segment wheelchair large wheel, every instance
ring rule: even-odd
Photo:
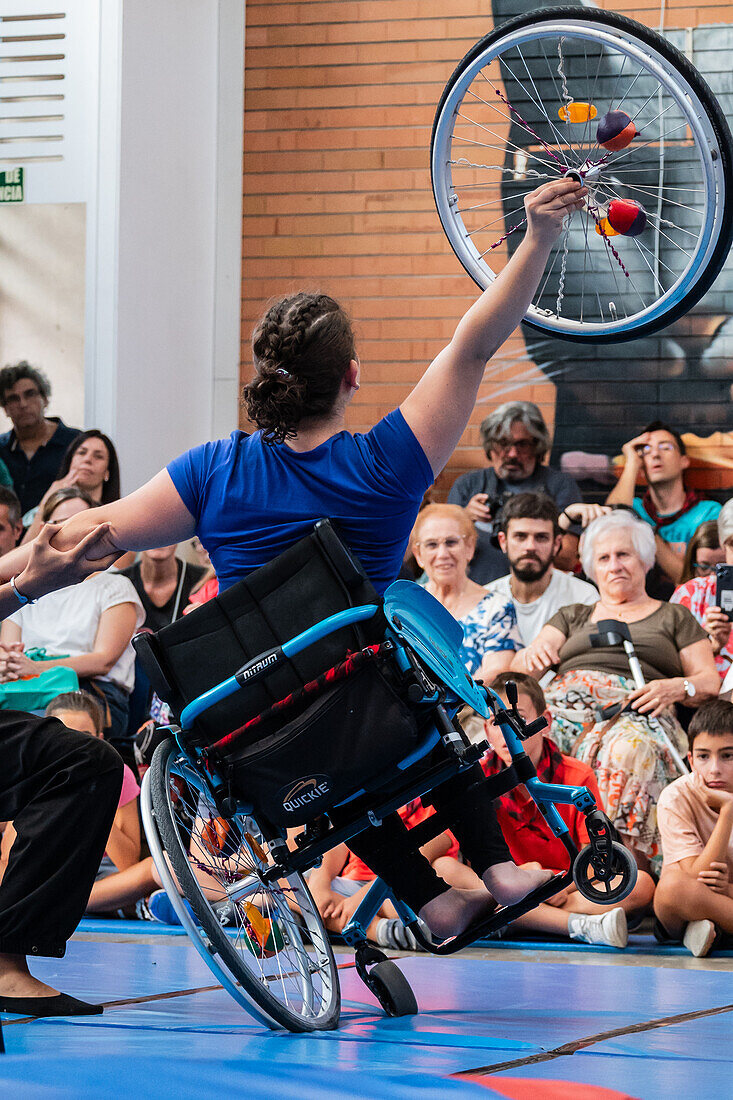
[[[686,313],[709,288],[729,253],[733,224],[733,160],[730,131],[712,91],[686,58],[660,35],[622,15],[590,8],[556,8],[530,12],[505,23],[478,42],[461,61],[445,88],[435,116],[431,146],[431,173],[438,213],[453,250],[470,276],[485,289],[509,261],[523,230],[525,195],[543,182],[574,173],[590,188],[585,209],[571,216],[554,249],[524,321],[550,336],[592,343],[618,342],[651,334]]]
[[[151,764],[149,785],[154,821],[146,823],[152,853],[173,906],[208,966],[235,999],[266,1025],[299,1032],[332,1029],[339,1023],[340,995],[336,963],[320,915],[300,874],[271,882],[263,879],[263,872],[274,863],[267,838],[252,816],[222,817],[207,795],[205,784],[171,739],[157,747]],[[183,905],[175,879],[196,916],[194,922]]]
[[[613,842],[611,846],[611,856],[610,865],[602,875],[594,864],[594,854],[591,845],[584,847],[576,858],[573,867],[573,878],[580,893],[590,901],[604,905],[612,905],[626,898],[634,888],[638,875],[638,868],[633,856],[621,843]]]

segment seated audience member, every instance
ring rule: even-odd
[[[703,528],[716,527],[714,542],[721,548],[716,551],[712,546],[704,547],[698,543],[694,557],[695,570],[691,578],[679,586],[672,595],[671,602],[686,606],[707,632],[711,642],[720,678],[725,678],[733,660],[733,640],[731,636],[731,621],[716,603],[716,583],[715,566],[720,560],[733,565],[733,498],[721,508],[717,521],[703,524],[693,536],[692,545]],[[704,542],[713,543],[712,532],[704,534]]]
[[[509,666],[512,655],[521,645],[516,625],[516,618],[511,599],[490,593],[469,578],[467,569],[476,547],[476,532],[466,510],[451,504],[431,504],[419,513],[410,538],[410,544],[419,566],[427,575],[426,589],[460,622],[465,634],[461,655],[469,672],[487,680]]]
[[[203,567],[192,565],[176,556],[177,544],[142,552],[138,562],[121,571],[132,583],[139,597],[145,613],[143,629],[155,632],[175,621],[183,614],[195,585],[202,580],[206,571]],[[128,721],[128,733],[136,734],[149,716],[152,691],[148,677],[140,662],[136,658],[135,667],[135,682],[130,701],[130,711]]]
[[[654,882],[650,875],[641,870],[632,893],[615,907],[599,905],[588,901],[573,885],[515,922],[513,926],[522,929],[562,935],[583,942],[625,947],[627,942],[626,914],[645,909],[651,901],[654,891]],[[562,842],[554,835],[523,785],[496,800],[497,816],[515,862],[558,872],[569,868],[569,856]],[[524,741],[523,746],[542,781],[573,786],[586,786],[595,797],[600,809],[602,804],[595,777],[589,765],[561,753],[547,732],[540,731]],[[513,679],[518,689],[517,711],[529,723],[544,713],[550,722],[541,686],[526,673],[501,673],[491,686],[505,700],[506,682]],[[486,776],[493,776],[512,761],[500,727],[491,719],[486,725],[486,735],[492,750],[483,759],[482,766]],[[558,805],[558,811],[568,826],[571,838],[579,850],[589,843],[584,817],[573,805]]]
[[[141,602],[145,613],[144,627],[155,632],[170,624],[182,615],[189,601],[192,591],[204,577],[206,571],[204,567],[191,564],[176,557],[177,544],[142,552],[139,561],[121,572],[132,582]]]
[[[106,849],[94,882],[86,908],[88,914],[103,913],[117,916],[117,910],[130,905],[159,888],[160,882],[151,857],[140,860],[141,841],[138,808],[139,787],[131,769],[125,763],[118,806],[106,845]],[[99,738],[103,738],[103,716],[101,708],[95,699],[84,690],[60,694],[46,708],[46,716],[56,717],[69,729]],[[3,836],[1,861],[4,866],[15,838],[15,831],[12,822],[7,825]]]
[[[351,918],[376,877],[368,866],[347,848],[345,843],[324,854],[322,864],[308,873],[308,886],[328,931],[340,933]],[[462,886],[465,879],[470,878],[471,888],[482,881],[457,859],[458,847],[453,835],[446,831],[422,847],[420,851],[431,863],[437,874],[451,885]],[[391,901],[387,899],[367,929],[368,938],[382,947],[410,950],[420,949],[411,931],[402,924]],[[410,830],[435,812],[424,807],[418,798],[397,812]]]
[[[721,506],[713,500],[701,500],[697,492],[685,490],[684,474],[689,464],[683,439],[677,431],[659,420],[647,425],[643,433],[622,446],[625,463],[619,482],[608,497],[607,503],[631,506],[640,518],[654,529],[657,565],[673,584],[679,584],[687,544],[700,524],[705,521],[716,519]],[[635,497],[636,480],[641,471],[645,477],[648,486],[642,497]]]
[[[120,478],[118,457],[112,441],[98,430],[93,429],[79,433],[69,446],[62,459],[55,479],[45,493],[39,505],[24,514],[23,523],[27,530],[22,542],[30,542],[38,533],[42,524],[42,512],[48,498],[60,489],[74,486],[83,489],[97,506],[120,499]]]
[[[5,649],[3,663],[0,667],[0,681],[36,676],[48,668],[64,666],[76,670],[81,686],[100,696],[109,716],[105,728],[109,742],[128,755],[127,723],[129,699],[134,680],[134,653],[130,640],[143,621],[144,613],[135,589],[127,578],[110,571],[92,575],[80,584],[52,592],[22,607],[3,622],[0,628],[0,642]],[[92,506],[92,501],[82,489],[71,487],[59,491],[45,503],[43,521],[60,522]],[[23,654],[22,649],[44,649],[49,656],[42,660],[32,660]]]
[[[448,495],[448,502],[465,507],[478,532],[477,550],[469,569],[471,580],[483,585],[508,573],[507,559],[492,538],[492,530],[500,509],[508,496],[518,493],[542,492],[551,497],[560,511],[570,504],[581,500],[581,493],[574,478],[542,463],[550,448],[550,438],[547,426],[538,407],[530,402],[507,402],[500,406],[482,422],[479,429],[482,444],[490,467],[468,472],[457,478]]]
[[[704,521],[697,529],[688,543],[684,558],[680,580],[680,585],[684,584],[691,580],[714,574],[716,565],[725,561],[725,552],[719,541],[718,524],[720,517],[720,512],[717,520]]]
[[[4,485],[0,485],[0,557],[16,547],[23,530],[20,512],[20,503],[17,496],[13,490]]]
[[[650,527],[623,509],[594,519],[585,532],[582,551],[584,570],[598,586],[600,596],[595,605],[575,604],[558,611],[529,646],[515,656],[512,668],[541,678],[551,667],[558,673],[546,690],[547,705],[553,717],[552,736],[562,751],[589,764],[596,774],[605,810],[643,870],[658,853],[656,803],[662,789],[680,772],[661,735],[662,730],[682,755],[687,749],[686,737],[673,708],[677,702],[693,708],[718,693],[720,684],[708,636],[686,608],[652,599],[645,593],[644,578],[654,559],[654,537]],[[647,684],[635,689],[625,650],[620,645],[597,648],[590,642],[599,621],[611,619],[627,624]],[[620,702],[624,708],[609,715],[604,709]]]
[[[200,567],[204,569],[204,573],[200,579],[193,587],[190,594],[188,603],[182,614],[187,614],[196,607],[207,602],[218,595],[219,584],[208,554],[196,535],[191,541],[192,548],[198,558]]]
[[[44,372],[23,361],[0,369],[0,403],[13,425],[11,430],[0,435],[0,458],[10,472],[14,489],[20,500],[21,514],[36,506],[56,477],[65,452],[80,430],[68,427],[58,417],[47,417],[45,413],[51,394],[51,385]]]
[[[681,777],[664,789],[659,799],[658,813],[663,853],[663,869],[654,904],[660,939],[681,939],[694,956],[701,957],[708,953],[721,933],[731,942],[733,935],[733,704],[719,699],[700,707],[690,723],[689,733],[691,773]]]
[[[599,592],[590,584],[554,568],[554,562],[561,545],[561,529],[558,525],[558,511],[552,500],[543,493],[520,493],[510,499],[500,513],[499,543],[508,560],[510,573],[486,585],[489,591],[512,603],[517,617],[519,635],[524,646],[534,641],[541,629],[557,610],[570,604],[595,604]],[[574,506],[590,512],[598,507],[592,505]]]

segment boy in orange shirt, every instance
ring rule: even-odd
[[[713,946],[719,933],[729,939],[733,929],[733,703],[717,699],[701,706],[695,713],[688,730],[690,774],[680,777],[661,792],[657,809],[664,863],[654,907],[661,929],[656,929],[659,939],[682,939],[693,955],[699,957],[706,955]]]
[[[512,923],[515,928],[567,936],[582,942],[625,948],[628,940],[626,913],[645,908],[651,902],[654,892],[654,883],[650,875],[640,870],[635,890],[616,907],[602,906],[586,900],[573,885]],[[518,865],[547,868],[556,872],[568,868],[569,858],[564,845],[552,832],[524,787],[520,786],[496,800],[497,817],[513,858]],[[601,808],[602,803],[594,774],[588,765],[561,753],[544,730],[523,741],[524,749],[534,764],[540,779],[546,782],[588,787]],[[535,679],[523,673],[509,672],[499,675],[490,686],[505,700],[506,682],[515,681],[518,691],[517,709],[526,722],[530,722],[543,713],[548,718],[543,691]],[[512,762],[499,726],[490,719],[486,724],[486,734],[492,750],[483,759],[482,766],[486,775],[493,775]],[[584,817],[573,805],[558,805],[557,809],[568,825],[571,838],[579,849],[589,843]]]

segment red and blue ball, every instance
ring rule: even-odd
[[[627,147],[638,133],[633,121],[624,111],[616,110],[607,112],[600,120],[597,127],[596,135],[598,144],[607,150],[615,152]]]
[[[647,215],[642,205],[631,199],[613,199],[608,206],[607,218],[612,228],[619,234],[634,237],[642,233],[647,223]]]

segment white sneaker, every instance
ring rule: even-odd
[[[625,911],[619,906],[605,913],[597,915],[571,914],[568,921],[568,933],[570,938],[586,943],[612,946],[618,948],[626,948],[628,941],[628,931]]]
[[[706,957],[716,939],[716,928],[711,920],[697,920],[687,924],[683,939],[683,943],[694,957]]]

